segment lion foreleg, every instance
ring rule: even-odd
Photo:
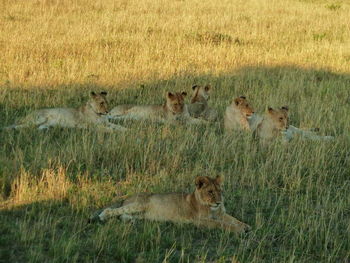
[[[243,232],[247,230],[250,230],[251,228],[250,226],[242,222],[228,214],[225,213],[222,218],[222,221],[226,223],[224,224],[228,224],[233,225],[233,227],[237,230],[234,232]]]
[[[250,227],[242,222],[227,214],[225,214],[222,218],[214,219],[200,219],[195,222],[195,224],[199,226],[203,226],[211,228],[218,228],[226,230],[231,232],[238,233],[242,233],[250,229]]]

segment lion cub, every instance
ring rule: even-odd
[[[211,89],[212,89],[210,85],[206,85],[205,87],[196,85],[195,84],[192,88],[193,92],[193,96],[192,97],[191,102],[188,106],[188,110],[190,115],[195,118],[203,118],[204,120],[211,121],[216,121],[218,118],[218,114],[216,110],[214,109],[209,108],[208,103],[210,96]]]
[[[101,130],[112,131],[123,131],[128,130],[121,126],[109,122],[105,115],[108,113],[108,106],[106,98],[107,94],[106,92],[96,93],[91,91],[90,98],[86,104],[78,108],[56,108],[36,110],[32,112],[24,118],[17,124],[10,126],[4,128],[7,129],[16,129],[34,126],[38,127],[38,129],[45,129],[56,126],[71,128],[86,128],[90,126]]]
[[[108,118],[113,119],[124,119],[145,120],[149,120],[161,122],[169,122],[177,120],[183,120],[187,122],[194,123],[200,123],[200,121],[190,117],[187,107],[184,101],[187,94],[186,92],[178,93],[180,92],[173,93],[168,91],[166,95],[166,100],[165,104],[161,105],[135,105],[131,104],[125,105],[119,105],[113,108],[108,115]]]
[[[226,109],[224,117],[224,125],[225,131],[229,131],[228,132],[236,130],[240,130],[251,131],[249,120],[252,116],[254,114],[254,110],[249,103],[244,95],[239,97],[235,98],[232,102]]]
[[[195,179],[195,184],[196,188],[194,192],[189,194],[181,193],[153,194],[137,194],[126,199],[123,203],[121,207],[112,206],[104,209],[96,215],[91,217],[89,221],[105,221],[109,218],[119,216],[123,219],[130,219],[134,218],[145,219],[160,221],[170,221],[178,223],[192,223],[198,226],[202,226],[212,228],[219,228],[238,233],[251,229],[248,225],[227,214],[225,210],[221,188],[222,178],[219,176],[212,178],[205,176],[200,176]]]
[[[257,125],[254,131],[254,135],[264,144],[269,142],[283,134],[283,132],[286,132],[288,128],[288,106],[284,106],[276,110],[270,107]]]

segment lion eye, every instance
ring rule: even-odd
[[[104,102],[101,102],[100,105],[103,106],[104,104]]]
[[[283,121],[283,117],[280,117],[279,120],[282,121]]]
[[[207,192],[210,194],[213,194],[213,191],[211,190]]]

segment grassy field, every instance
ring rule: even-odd
[[[222,114],[234,96],[245,95],[250,99],[258,112],[263,112],[267,106],[289,105],[291,124],[301,127],[320,127],[321,133],[336,136],[335,141],[318,143],[297,139],[288,145],[277,142],[263,149],[247,134],[224,135],[220,123],[199,127],[172,126],[132,122],[121,123],[132,130],[127,133],[104,134],[91,130],[52,129],[44,132],[30,129],[19,131],[0,131],[0,262],[329,262],[350,262],[350,5],[349,1],[305,0],[221,0],[103,0],[1,0],[0,6],[0,126],[10,125],[33,109],[45,107],[75,107],[85,102],[90,90],[108,90],[111,107],[120,103],[162,103],[166,91],[190,91],[193,84],[211,84],[213,88],[210,104]],[[103,225],[87,225],[87,218],[97,209],[122,196],[140,192],[192,191],[194,178],[199,175],[225,176],[225,201],[228,212],[254,227],[250,234],[239,236],[219,230],[208,230],[187,225],[140,221],[130,224],[112,220]]]

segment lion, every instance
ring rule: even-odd
[[[249,120],[250,124],[250,127],[254,134],[256,136],[260,139],[263,144],[265,144],[273,140],[273,139],[281,136],[284,142],[288,142],[297,137],[308,140],[319,141],[326,141],[335,139],[333,136],[322,136],[317,134],[315,129],[302,129],[289,124],[289,119],[288,112],[289,110],[287,106],[284,106],[279,109],[275,110],[273,108],[269,107],[267,112],[264,117],[256,114]]]
[[[288,112],[288,106],[284,106],[279,109],[273,109],[272,107],[268,107],[268,110],[256,126],[256,128],[253,132],[255,137],[256,137],[264,144],[265,144],[280,136],[287,131],[289,125],[288,124],[289,119]]]
[[[232,102],[226,109],[224,117],[224,125],[225,131],[237,131],[241,130],[246,131],[251,131],[250,123],[249,121],[252,116],[253,116],[254,112],[254,110],[250,104],[247,100],[245,96],[242,96],[235,98]]]
[[[143,194],[137,194],[130,197],[123,201],[122,206],[116,207],[113,205],[97,212],[94,216],[90,217],[90,222],[99,221],[104,222],[110,218],[119,216],[122,220],[145,219],[159,221],[171,221],[177,223],[192,223],[196,225],[211,228],[219,228],[237,233],[241,233],[250,229],[250,226],[227,214],[224,205],[221,187],[223,181],[222,177],[211,178],[206,176],[198,176],[195,180],[195,184],[196,188],[194,192],[188,193]]]
[[[108,115],[108,119],[122,119],[145,120],[150,120],[160,122],[170,122],[178,120],[182,120],[189,123],[201,123],[201,121],[191,117],[189,114],[187,106],[185,103],[186,92],[175,92],[177,93],[170,92],[166,92],[166,102],[162,105],[137,105],[131,104],[123,105],[119,105],[113,108]]]
[[[90,98],[86,104],[78,108],[54,108],[42,109],[34,111],[25,117],[18,123],[4,128],[5,129],[19,129],[34,126],[41,130],[57,126],[71,128],[82,128],[93,127],[101,130],[110,131],[123,131],[128,130],[121,126],[109,122],[105,115],[108,113],[107,92],[95,93],[93,90],[90,94]]]
[[[334,138],[334,136],[325,136],[319,135],[316,133],[320,130],[318,129],[303,129],[290,125],[289,125],[287,130],[284,133],[283,131],[283,136],[284,140],[289,141],[297,137],[301,137],[299,138],[315,141],[326,141],[333,140]]]
[[[209,97],[210,99],[211,86],[209,85],[204,86],[194,85],[192,88],[193,92],[193,96],[192,97],[191,102],[188,106],[189,115],[195,118],[201,118],[208,121],[216,121],[218,118],[218,114],[216,110],[214,109],[209,108],[208,103]]]

